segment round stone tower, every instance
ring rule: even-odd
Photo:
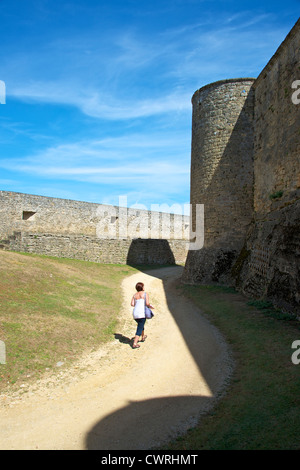
[[[253,125],[254,99],[252,85],[255,79],[249,78],[241,78],[219,81],[208,85],[196,91],[192,98],[193,111],[192,122],[191,177],[191,192],[190,201],[193,207],[191,226],[194,233],[196,229],[195,210],[197,204],[204,204],[204,243],[203,248],[197,250],[191,249],[188,255],[183,279],[189,282],[226,282],[235,261],[242,248],[245,239],[245,235],[252,218],[253,202]]]

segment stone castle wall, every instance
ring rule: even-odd
[[[193,109],[191,171],[191,200],[194,216],[196,204],[204,204],[204,245],[202,249],[188,251],[189,230],[195,231],[195,216],[192,217],[192,227],[188,217],[174,216],[170,219],[163,214],[67,200],[0,191],[0,236],[2,248],[105,262],[141,264],[148,263],[185,263],[183,282],[224,283],[236,286],[246,294],[256,298],[269,298],[277,305],[300,315],[300,105],[292,101],[293,83],[300,80],[300,19],[296,24],[257,79],[239,78],[212,83],[196,91],[192,99]]]
[[[248,295],[258,298],[270,298],[276,305],[300,314],[300,217],[299,208],[300,186],[300,105],[292,102],[293,82],[300,79],[299,65],[300,19],[256,80],[239,79],[213,83],[197,91],[193,98],[193,115],[191,171],[191,201],[192,205],[205,203],[205,243],[201,250],[189,252],[183,278],[185,282],[222,282],[236,286]],[[244,105],[241,98],[244,92]]]
[[[248,253],[237,280],[240,287],[245,293],[255,297],[265,297],[271,299],[276,305],[300,314],[300,104],[295,104],[292,99],[293,89],[291,84],[300,79],[300,19],[254,83],[255,104],[254,127],[254,201],[253,222],[246,237],[244,254]]]
[[[175,264],[184,264],[186,259],[187,251],[187,244],[181,240],[151,239],[103,239],[96,237],[86,235],[42,233],[18,232],[9,237],[8,246],[9,250],[75,259],[110,264],[148,265]]]
[[[189,220],[188,216],[136,209],[39,196],[12,192],[0,191],[0,215],[1,219],[0,232],[0,246],[5,249],[44,254],[53,256],[74,258],[106,263],[159,264],[184,264],[188,248],[189,232]]]
[[[210,281],[225,275],[225,264],[230,263],[243,246],[245,235],[252,218],[253,196],[253,97],[252,86],[254,79],[238,79],[217,82],[202,88],[195,93],[192,99],[193,109],[191,172],[191,203],[194,210],[198,202],[204,204],[205,217],[204,222],[204,246],[202,250],[190,254],[187,261],[187,269],[192,270],[197,281]],[[191,221],[196,222],[194,213]]]
[[[300,80],[300,19],[254,83],[255,101],[255,110],[254,122],[255,128],[254,151],[254,209],[257,216],[262,216],[294,201],[299,196],[300,178],[299,160],[300,156],[300,104],[293,104],[292,95],[295,90],[291,87],[295,81]],[[275,194],[282,191],[282,197],[276,199]]]

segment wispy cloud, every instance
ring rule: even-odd
[[[20,4],[20,13],[15,15],[14,7],[7,1],[1,11],[2,17],[1,80],[5,80],[7,102],[5,109],[7,116],[1,118],[0,136],[2,147],[0,166],[3,186],[48,194],[67,197],[115,203],[118,195],[124,193],[129,195],[130,203],[187,200],[189,191],[191,123],[192,114],[191,97],[198,88],[216,80],[246,76],[257,76],[289,30],[278,14],[268,13],[264,7],[257,3],[256,10],[248,10],[238,3],[191,0],[159,1],[155,7],[147,2],[76,2],[64,0],[53,7],[51,2],[37,2],[29,0]],[[12,30],[18,30],[18,36],[11,34]],[[11,40],[4,40],[6,34]]]
[[[0,163],[0,168],[16,171],[45,178],[50,178],[108,184],[115,184],[123,186],[129,184],[141,189],[147,184],[157,188],[167,181],[169,190],[181,180],[189,178],[189,157],[186,153],[186,140],[184,134],[175,136],[150,135],[142,136],[133,134],[122,137],[73,143],[51,147],[26,158],[2,159]],[[160,155],[164,148],[164,160]]]
[[[18,80],[16,75],[11,75],[7,93],[19,99],[75,106],[88,116],[111,120],[128,120],[181,111],[189,111],[191,94],[205,83],[237,74],[250,76],[260,68],[260,62],[264,61],[268,43],[274,45],[274,38],[280,36],[280,28],[272,28],[268,31],[267,21],[271,15],[254,15],[249,12],[228,16],[224,16],[216,22],[209,20],[167,30],[150,36],[145,33],[126,27],[117,34],[112,35],[108,29],[105,33],[87,34],[80,38],[73,34],[66,38],[58,38],[50,43],[39,46],[25,58],[16,56],[6,60],[4,65],[10,70],[16,70],[11,61],[17,62],[22,81]],[[252,41],[255,33],[256,42]],[[260,43],[264,46],[260,51]]]
[[[133,98],[130,100],[123,97],[105,95],[100,91],[83,89],[78,85],[70,88],[70,84],[63,82],[41,82],[25,86],[17,86],[11,90],[10,95],[24,100],[55,104],[59,104],[76,106],[85,114],[92,117],[111,120],[122,120],[146,117],[173,112],[186,111],[190,111],[190,96],[186,93],[180,93],[175,91],[167,96],[160,97],[156,99],[149,98],[141,100]]]

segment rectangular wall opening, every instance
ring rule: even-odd
[[[30,211],[23,211],[22,218],[24,220],[28,220],[34,216],[36,212]]]

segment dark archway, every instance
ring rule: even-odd
[[[129,265],[175,265],[176,263],[174,255],[170,247],[168,240],[164,239],[145,239],[139,238],[137,239],[133,239],[130,246],[128,251],[126,263]]]

